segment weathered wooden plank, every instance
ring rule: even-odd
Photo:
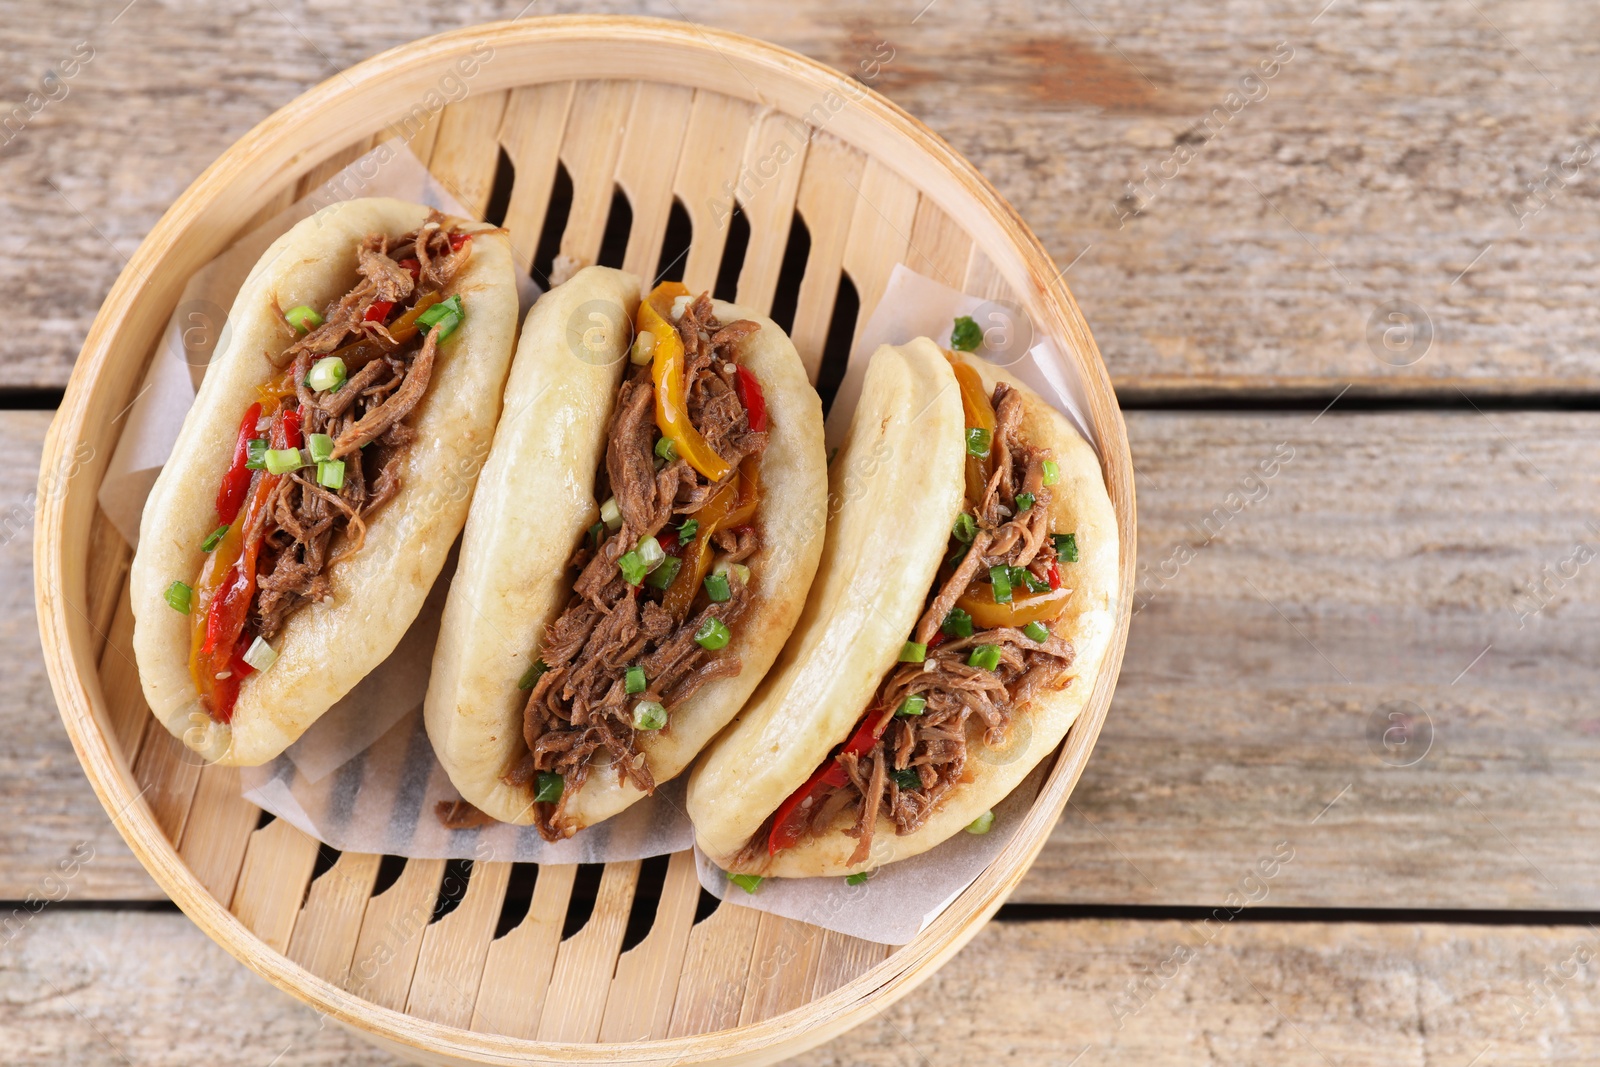
[[[0,687],[0,858],[0,899],[23,900],[29,895],[59,897],[62,893],[45,884],[45,878],[60,877],[64,862],[74,870],[65,890],[67,898],[157,898],[161,893],[128,851],[86,782],[57,714],[41,654],[33,598],[32,563],[34,516],[40,452],[51,412],[0,413],[0,656],[6,664],[5,685]],[[136,685],[133,665],[119,661],[125,681]],[[128,726],[131,736],[143,734],[144,721]],[[111,626],[131,627],[131,616]]]
[[[1599,415],[1580,413],[1341,414],[1338,404],[1326,415],[1130,414],[1141,499],[1140,606],[1114,707],[1079,791],[1016,900],[1196,904],[1220,902],[1275,841],[1291,840],[1298,856],[1273,886],[1273,903],[1303,906],[1590,908],[1600,906],[1600,799],[1592,783],[1600,752],[1592,695],[1600,684],[1587,636],[1600,616],[1600,586],[1574,553],[1597,542],[1578,501],[1600,498]],[[0,644],[18,682],[0,693],[0,899],[25,897],[80,840],[96,849],[72,893],[121,900],[159,895],[110,828],[57,724],[39,660],[27,582],[28,531],[0,549]],[[1390,766],[1381,743],[1390,710],[1429,718],[1433,749],[1415,766]],[[33,464],[45,420],[22,413],[0,416],[0,445],[22,470]],[[1541,599],[1549,605],[1524,621],[1516,613]],[[1282,444],[1295,451],[1265,478]],[[1532,598],[1525,583],[1548,583]]]
[[[1165,1],[1154,8],[1094,0],[1064,6],[1005,0],[976,13],[940,3],[919,16],[865,10],[846,0],[708,0],[688,17],[773,39],[869,81],[952,141],[1010,198],[1063,266],[1124,395],[1288,388],[1332,393],[1353,380],[1366,390],[1592,390],[1600,384],[1590,353],[1600,340],[1595,244],[1600,201],[1584,193],[1595,90],[1587,77],[1592,8],[1567,0],[1468,5],[1428,0],[1399,19],[1384,5],[1335,4],[1322,13],[1294,0],[1246,0],[1225,12]],[[0,285],[19,305],[49,310],[13,322],[0,355],[0,386],[60,386],[101,297],[140,237],[190,180],[248,128],[307,87],[374,53],[442,28],[516,14],[501,4],[414,5],[374,21],[355,5],[321,5],[285,12],[138,4],[115,20],[90,0],[71,0],[42,9],[8,0],[7,59],[0,86],[7,108],[44,101],[40,74],[92,49],[36,112],[0,136],[0,211],[25,243],[0,262]],[[1406,368],[1379,361],[1366,340],[1373,310],[1400,297],[1427,311],[1435,338],[1427,357]],[[416,140],[424,155],[441,123],[436,115]],[[440,98],[463,99],[454,82]]]
[[[835,1065],[1017,1063],[1185,1065],[1206,1062],[1284,1065],[1380,1063],[1400,1066],[1585,1062],[1600,1039],[1600,987],[1591,979],[1597,939],[1590,928],[1232,922],[1207,928],[1191,922],[1079,921],[991,924],[946,967],[882,1016],[791,1063]],[[46,911],[15,940],[0,964],[0,1031],[7,1043],[7,1062],[22,1067],[126,1061],[152,1067],[211,1062],[388,1065],[397,1062],[255,978],[178,914]],[[197,991],[228,1008],[228,1026],[194,1008]]]
[[[1600,750],[1594,697],[1600,678],[1591,638],[1600,619],[1600,584],[1591,565],[1600,537],[1583,502],[1600,495],[1600,465],[1590,444],[1600,427],[1595,414],[1438,413],[1341,415],[1337,404],[1324,416],[1133,415],[1129,420],[1140,495],[1140,576],[1130,642],[1114,706],[1071,806],[1015,900],[1215,901],[1222,899],[1278,841],[1289,841],[1297,857],[1272,887],[1273,903],[1434,907],[1590,908],[1598,902],[1592,858],[1600,853],[1600,813],[1594,781]]]

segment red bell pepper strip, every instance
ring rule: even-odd
[[[1049,568],[1047,574],[1047,579],[1051,590],[1055,590],[1060,589],[1062,582],[1058,563],[1052,563]]]
[[[471,234],[461,233],[457,232],[449,235],[449,241],[452,252],[459,251],[463,244],[471,240]]]
[[[765,431],[767,423],[767,411],[762,389],[754,374],[742,365],[736,365],[737,376],[736,380],[738,397],[746,410],[750,429],[756,432]]]
[[[299,408],[291,408],[284,412],[281,426],[283,434],[283,443],[273,446],[277,448],[298,448],[303,447],[303,440],[301,430],[302,416]]]
[[[203,627],[191,658],[191,670],[204,703],[218,722],[230,722],[240,682],[249,671],[241,656],[248,645],[244,633],[256,587],[256,567],[261,538],[245,539],[242,532],[251,526],[281,477],[263,473],[251,492],[243,523],[231,528],[207,566],[223,564],[228,553],[238,553],[225,572],[206,606]],[[288,409],[276,414],[270,442],[274,448],[300,447],[302,442],[300,410]],[[207,571],[202,573],[201,585],[203,598]]]
[[[417,259],[411,258],[399,260],[398,264],[401,268],[406,270],[416,279],[420,272],[420,263]]]
[[[233,709],[236,704],[240,686],[244,678],[254,672],[254,668],[244,661],[241,647],[235,647],[225,672],[229,677],[213,680],[211,699],[217,710],[218,721],[225,723],[230,722]]]
[[[225,524],[232,524],[249,490],[252,474],[247,466],[250,440],[254,438],[262,406],[256,402],[248,408],[241,422],[233,458],[229,468],[223,478],[216,500],[216,509],[220,521]]]
[[[383,322],[386,318],[394,305],[394,301],[375,300],[368,308],[363,317],[364,322]]]
[[[840,788],[848,784],[848,777],[837,757],[846,753],[858,756],[868,753],[881,737],[894,716],[894,709],[887,708],[869,712],[847,743],[816,772],[777,809],[768,844],[769,856],[798,843],[803,836],[807,820],[796,815],[805,800],[814,796],[821,797],[825,787]]]

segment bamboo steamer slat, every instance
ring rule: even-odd
[[[971,937],[1024,874],[1070,795],[1103,721],[1125,644],[1134,561],[1134,500],[1127,440],[1108,378],[1080,313],[1037,240],[969,163],[895,106],[830,69],[770,45],[702,27],[637,18],[562,17],[496,24],[440,35],[383,54],[306,93],[245,136],[192,184],[136,251],[96,318],[45,447],[43,472],[76,456],[81,473],[61,486],[40,481],[35,564],[40,629],[53,687],[76,752],[115,825],[164,889],[216,941],[268,979],[382,1046],[420,1063],[765,1063],[803,1052],[907,994]],[[617,192],[633,214],[617,262],[642,276],[677,271],[693,289],[716,288],[763,312],[783,300],[794,310],[791,334],[814,380],[829,349],[857,336],[897,262],[977,295],[1014,300],[1077,368],[1120,527],[1122,565],[1118,628],[1095,689],[1018,833],[979,878],[919,936],[895,950],[722,902],[696,923],[700,894],[689,853],[671,857],[660,892],[642,890],[639,862],[606,864],[584,925],[563,937],[574,910],[591,902],[575,867],[538,869],[525,916],[509,921],[510,865],[413,860],[380,889],[380,857],[346,854],[318,873],[319,845],[281,820],[260,827],[232,769],[200,766],[147,713],[133,668],[126,576],[130,552],[94,503],[119,424],[187,277],[242,233],[380,142],[398,134],[467,207],[482,214],[498,194],[519,270],[534,269],[563,172],[573,190],[558,250],[589,263],[606,247]],[[454,70],[470,93],[446,106],[428,102]],[[693,240],[667,263],[674,214],[688,216]],[[810,247],[798,270],[783,261],[803,232]],[[841,320],[840,294],[854,288],[861,312]],[[743,249],[731,247],[736,202]]]

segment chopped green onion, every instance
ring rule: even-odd
[[[656,341],[655,335],[647,330],[641,332],[636,336],[630,352],[630,361],[635,365],[642,365],[652,363]]]
[[[927,701],[926,697],[919,694],[913,694],[906,697],[896,711],[896,715],[907,717],[921,715],[926,707]]]
[[[898,662],[907,663],[920,663],[925,661],[927,648],[926,644],[906,640],[898,657]]]
[[[637,551],[629,551],[618,559],[618,566],[628,584],[636,586],[640,585],[649,571],[649,568]]]
[[[334,440],[330,435],[317,433],[306,435],[306,444],[312,461],[319,463],[333,459]]]
[[[1079,553],[1074,532],[1061,535],[1054,535],[1053,540],[1058,557],[1067,562],[1079,562]]]
[[[600,512],[601,521],[612,531],[619,529],[622,523],[620,508],[614,496],[609,498],[601,505]]]
[[[539,679],[549,668],[541,658],[537,658],[520,679],[517,686],[519,690],[527,691],[533,689]]]
[[[642,666],[635,665],[629,667],[625,673],[625,692],[631,696],[645,691],[648,685],[646,674]]]
[[[1032,621],[1022,628],[1025,635],[1035,642],[1045,643],[1050,638],[1050,631],[1044,624],[1038,621]]]
[[[275,662],[279,655],[262,636],[257,635],[243,656],[243,660],[257,671],[267,671]]]
[[[704,587],[707,595],[712,602],[721,603],[731,599],[731,592],[729,580],[726,573],[718,574],[714,573],[704,578]]]
[[[856,886],[866,883],[869,879],[872,872],[868,871],[863,871],[847,876],[845,880],[848,886]]]
[[[677,458],[677,452],[675,444],[671,438],[663,436],[656,443],[654,449],[655,455],[668,463],[674,462]]]
[[[1001,660],[1001,654],[998,646],[991,644],[980,644],[974,648],[968,659],[968,665],[980,669],[992,671],[997,669]]]
[[[980,836],[988,833],[992,827],[995,820],[994,812],[990,809],[981,815],[965,828],[966,833]]]
[[[956,519],[952,528],[952,536],[957,540],[965,544],[969,544],[974,540],[977,530],[977,522],[973,515],[967,512],[962,512]]]
[[[554,803],[561,799],[564,789],[564,778],[559,774],[548,772],[539,772],[537,776],[537,785],[533,798],[535,802]]]
[[[659,730],[667,724],[667,712],[663,704],[655,701],[640,701],[634,708],[632,720],[635,729],[647,731]]]
[[[317,479],[319,484],[326,488],[337,491],[343,489],[345,474],[345,462],[341,460],[329,460],[317,463]]]
[[[437,327],[437,342],[441,343],[449,337],[465,316],[458,293],[448,299],[435,304],[420,314],[415,321],[418,329],[424,334]]]
[[[190,611],[192,590],[190,586],[180,581],[174,581],[164,593],[164,597],[169,606],[181,614],[188,615]]]
[[[1004,565],[998,565],[990,568],[993,600],[997,603],[1011,603],[1012,597],[1011,568]]]
[[[1042,466],[1043,475],[1042,484],[1047,487],[1055,485],[1059,481],[1060,471],[1058,463],[1053,460],[1044,460]]]
[[[601,542],[606,529],[605,523],[598,521],[587,530],[589,540],[593,546],[598,547]]]
[[[1015,500],[1019,513],[1028,511],[1032,508],[1035,502],[1035,498],[1034,494],[1024,492],[1016,495]]]
[[[728,627],[720,620],[714,617],[709,617],[700,625],[695,634],[695,640],[701,647],[709,651],[719,650],[727,645],[731,637]]]
[[[892,776],[900,789],[906,790],[921,788],[921,781],[918,773],[913,767],[892,771]]]
[[[750,569],[742,563],[731,563],[724,560],[718,562],[713,568],[713,573],[725,575],[730,574],[738,578],[741,584],[748,585],[750,580]]]
[[[339,356],[328,356],[317,361],[312,367],[306,377],[306,383],[313,391],[336,391],[346,379],[347,373],[344,361]]]
[[[982,330],[973,318],[968,315],[955,318],[951,336],[951,345],[955,350],[970,352],[976,350],[982,342],[983,337]]]
[[[678,529],[680,541],[685,544],[692,540],[697,534],[699,529],[699,524],[697,519],[692,518],[685,521]]]
[[[1010,569],[1010,577],[1013,588],[1022,587],[1030,592],[1037,593],[1048,591],[1050,587],[1047,581],[1037,578],[1028,568],[1015,567]]]
[[[764,880],[763,876],[746,874],[735,874],[729,873],[728,880],[743,889],[748,893],[753,894]]]
[[[265,470],[265,456],[268,449],[268,442],[264,439],[252,439],[247,442],[247,459],[246,468],[252,470]]]
[[[214,550],[228,531],[230,527],[227,523],[219,527],[206,537],[202,544],[202,551],[208,553]]]
[[[300,333],[306,333],[311,329],[323,324],[323,317],[311,307],[304,305],[300,305],[284,313],[285,320]]]
[[[941,631],[950,637],[970,637],[973,632],[973,620],[969,613],[959,608],[952,608],[941,626]]]
[[[968,455],[977,458],[987,458],[990,454],[992,438],[992,433],[989,429],[973,427],[966,430],[966,450]]]
[[[655,536],[650,536],[640,540],[635,549],[647,568],[647,572],[655,569],[666,559],[666,553]]]
[[[265,454],[265,464],[268,472],[275,475],[283,475],[299,469],[304,465],[303,458],[299,449],[268,449]]]
[[[653,588],[665,590],[670,586],[677,576],[682,566],[682,560],[675,556],[667,556],[654,570],[650,571],[645,580],[645,584]]]

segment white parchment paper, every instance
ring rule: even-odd
[[[684,775],[622,814],[563,842],[548,844],[532,828],[501,824],[470,830],[447,831],[433,814],[437,803],[460,799],[433,753],[423,725],[422,704],[446,591],[456,563],[453,553],[419,616],[390,657],[317,722],[275,762],[242,771],[243,796],[323,842],[342,850],[413,857],[552,863],[594,863],[659,855],[691,848],[694,835],[683,808]],[[137,396],[99,492],[99,502],[126,540],[136,545],[143,504],[171,449],[213,352],[227,340],[227,312],[246,276],[271,242],[297,222],[329,204],[360,196],[395,196],[465,216],[463,208],[400,141],[390,141],[355,161],[321,187],[248,234],[191,277]],[[971,883],[1011,837],[1045,778],[1042,765],[996,808],[995,828],[985,836],[961,834],[926,854],[885,868],[860,885],[848,886],[843,878],[765,881],[753,895],[733,886],[697,849],[697,867],[702,885],[717,897],[882,943],[906,943]],[[1046,337],[1035,338],[1025,315],[1013,305],[971,297],[898,265],[856,344],[826,425],[830,448],[848,427],[868,360],[878,346],[926,335],[948,347],[954,317],[972,315],[985,330],[984,356],[1009,369],[1070,417],[1090,440],[1082,384]],[[532,280],[520,279],[523,314],[540,293]]]

